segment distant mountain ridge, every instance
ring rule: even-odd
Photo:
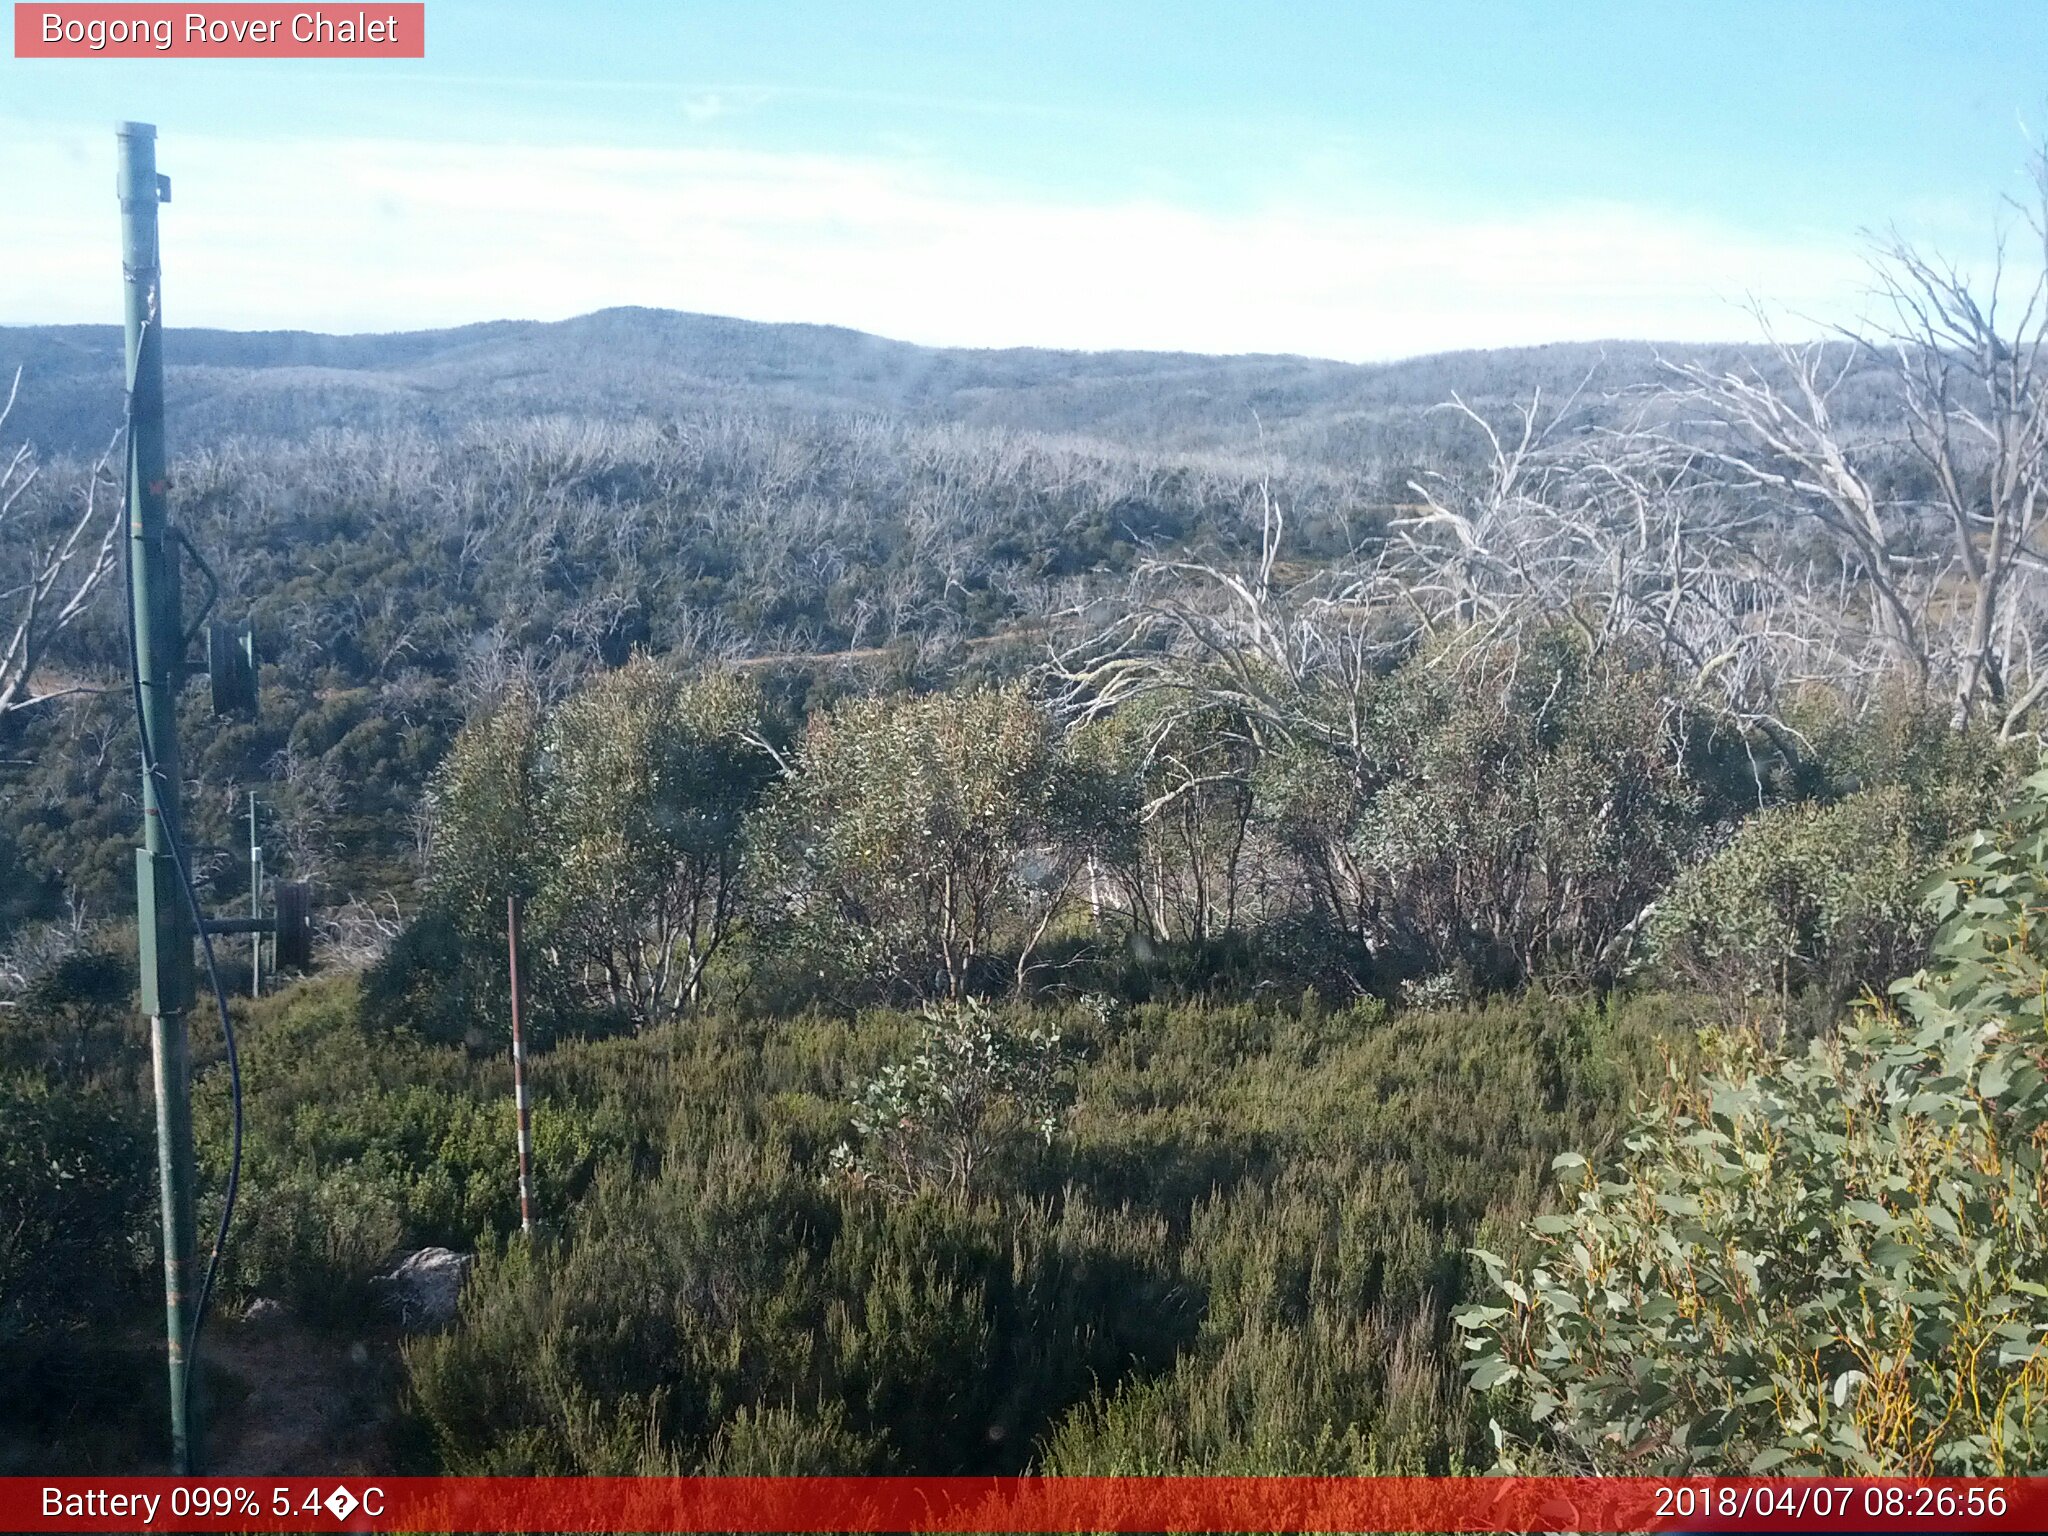
[[[559,322],[496,321],[443,330],[355,335],[170,328],[166,336],[169,427],[175,452],[237,436],[300,436],[325,427],[453,432],[482,417],[531,414],[676,415],[716,409],[871,414],[1092,437],[1179,451],[1244,447],[1258,440],[1308,458],[1350,457],[1389,427],[1412,439],[1419,415],[1456,392],[1480,402],[1571,388],[1596,364],[1610,387],[1652,378],[1659,355],[1740,357],[1752,349],[1609,342],[1451,353],[1367,366],[1299,356],[925,347],[834,326],[766,323],[664,310],[617,307]],[[120,421],[121,335],[118,326],[0,326],[0,381],[23,369],[22,398],[10,427],[49,452],[85,453],[103,445]]]

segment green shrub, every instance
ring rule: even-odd
[[[808,1415],[790,1406],[755,1408],[744,1406],[716,1434],[696,1475],[766,1477],[863,1475],[883,1462],[879,1437],[857,1433],[848,1427],[843,1407],[829,1402]]]
[[[371,1308],[367,1279],[403,1249],[433,1244],[468,1250],[517,1227],[516,1148],[508,1064],[366,1027],[357,986],[351,979],[308,982],[246,1009],[241,1031],[245,1096],[245,1144],[241,1218],[223,1275],[231,1295],[263,1294],[290,1302],[312,1321],[337,1324],[360,1320]],[[614,1146],[594,1113],[548,1096],[533,1111],[535,1183],[544,1210],[559,1210],[583,1188],[602,1151]],[[206,1215],[216,1209],[230,1143],[226,1072],[217,1060],[203,1071],[195,1087],[195,1142],[210,1189]]]
[[[487,1255],[466,1293],[458,1328],[408,1347],[412,1405],[438,1466],[472,1472],[629,1470],[663,1458],[676,1465],[802,1454],[856,1462],[858,1469],[1017,1470],[1048,1420],[1134,1360],[1164,1366],[1186,1327],[1153,1273],[1164,1257],[1158,1224],[1071,1204],[1057,1215],[1035,1206],[1010,1215],[930,1200],[842,1205],[778,1154],[733,1146],[707,1163],[673,1166],[653,1181],[608,1180],[580,1212],[571,1243]]]
[[[509,980],[501,943],[487,947],[475,933],[465,933],[453,915],[441,908],[429,908],[410,921],[383,954],[363,972],[361,997],[363,1022],[376,1032],[403,1031],[438,1044],[460,1044],[476,1051],[509,1045]],[[544,1010],[534,1018],[532,1045],[541,1049],[557,1034],[553,1010]]]
[[[81,944],[69,935],[53,935],[52,953],[25,967],[19,994],[0,1007],[0,1071],[14,1071],[73,1086],[105,1088],[124,1101],[136,1098],[135,1066],[148,1058],[147,1024],[136,1013],[132,928],[102,930]]]
[[[678,1017],[705,1002],[714,962],[736,928],[742,823],[771,776],[774,760],[758,747],[764,702],[752,680],[725,671],[692,676],[640,654],[621,667],[592,675],[569,696],[547,707],[527,691],[513,690],[463,728],[429,789],[428,910],[379,967],[374,991],[442,1035],[503,1043],[507,1011],[503,977],[508,897],[524,897],[530,963],[525,986],[537,1042],[611,1021],[637,1030]]]
[[[1600,984],[1615,978],[1643,912],[1722,821],[1739,810],[1745,782],[1739,733],[1709,715],[1675,706],[1684,688],[1652,660],[1619,647],[1595,652],[1574,632],[1559,629],[1504,645],[1468,635],[1433,646],[1358,689],[1307,699],[1299,707],[1326,715],[1319,730],[1268,752],[1254,774],[1258,818],[1301,872],[1301,884],[1330,933],[1349,935],[1356,978],[1384,992],[1402,977],[1455,976],[1468,993],[1509,989],[1539,975]]]
[[[144,1124],[131,1108],[104,1091],[56,1087],[37,1076],[0,1072],[0,1360],[11,1344],[31,1334],[61,1331],[84,1321],[121,1294],[123,1276],[136,1270],[130,1241],[148,1217],[153,1189],[151,1143]]]
[[[854,1185],[904,1198],[929,1190],[968,1199],[1010,1170],[1034,1139],[1050,1146],[1074,1097],[1058,1032],[1019,1028],[976,999],[926,1007],[918,1048],[907,1061],[888,1065],[866,1084],[852,1109],[853,1142],[841,1142],[832,1152],[832,1171]]]
[[[661,1127],[654,1136],[605,1132],[606,1172],[538,1244],[487,1245],[453,1330],[409,1347],[410,1411],[423,1468],[473,1472],[743,1469],[969,1472],[1143,1467],[1151,1414],[1192,1426],[1172,1452],[1176,1465],[1280,1469],[1449,1468],[1473,1454],[1439,1319],[1465,1295],[1464,1245],[1533,1209],[1551,1155],[1610,1126],[1663,1028],[1657,1006],[1564,1004],[1539,996],[1434,1016],[1360,1007],[1069,1006],[1036,1015],[1072,1049],[1077,1099],[1061,1136],[968,1199],[933,1192],[882,1201],[825,1173],[847,1103],[883,1068],[914,1053],[932,1021],[892,1012],[765,1022],[714,1014],[637,1038],[564,1046],[542,1062],[548,1097],[596,1123]]]
[[[816,1225],[828,1217],[819,1191],[773,1155],[740,1152],[650,1181],[636,1181],[619,1169],[601,1181],[575,1214],[574,1241],[560,1248],[519,1242],[483,1252],[463,1299],[461,1325],[447,1335],[416,1341],[407,1351],[411,1400],[440,1467],[466,1473],[633,1473],[644,1469],[649,1453],[700,1442],[732,1410],[736,1386],[752,1374],[774,1369],[788,1329],[769,1326],[801,1293]]]
[[[1713,995],[1738,1020],[1759,1007],[1781,1016],[1789,1000],[1810,991],[1829,1014],[1859,990],[1879,986],[1913,962],[1933,927],[1917,894],[1941,846],[1960,828],[1928,824],[1905,789],[1889,787],[1860,792],[1832,805],[1799,804],[1767,808],[1743,824],[1723,851],[1681,875],[1659,903],[1646,935],[1653,962],[1672,982]]]
[[[1219,1341],[1214,1351],[1185,1353],[1164,1376],[1133,1379],[1069,1414],[1047,1443],[1046,1471],[1068,1476],[1304,1476],[1447,1475],[1464,1469],[1465,1393],[1436,1346],[1433,1315],[1425,1312],[1398,1324],[1384,1314],[1346,1315],[1320,1309],[1302,1326],[1257,1325]]]
[[[981,1028],[1052,1038],[1076,1094],[1050,1147],[1012,1104],[1002,1175],[958,1194],[881,1199],[823,1176],[864,1086],[917,1053],[933,1021],[894,1010],[765,1020],[715,1009],[633,1037],[564,1041],[531,1062],[542,1230],[533,1244],[518,1237],[507,1063],[384,1024],[353,979],[327,976],[238,1008],[248,1132],[242,1224],[230,1253],[225,1300],[274,1294],[315,1324],[359,1329],[370,1315],[368,1279],[398,1251],[433,1241],[481,1253],[456,1326],[407,1350],[409,1458],[420,1470],[674,1473],[695,1470],[1011,1472],[1050,1465],[1136,1466],[1149,1403],[1192,1426],[1174,1454],[1184,1466],[1446,1468],[1468,1454],[1458,1390],[1444,1375],[1438,1317],[1464,1297],[1463,1246],[1531,1208],[1549,1156],[1606,1130],[1663,1024],[1640,1005],[1563,1003],[1538,995],[1433,1015],[1366,1005],[1055,1005],[996,1016],[971,1006],[954,1012],[971,1047]],[[105,1064],[99,1098],[65,1093],[66,1112],[120,1107],[135,1141],[116,1161],[135,1181],[123,1235],[154,1259],[146,1101],[116,1095]],[[228,1130],[225,1074],[212,1037],[202,1030],[195,1104],[205,1226],[216,1212]],[[153,1287],[101,1267],[145,1327],[154,1323]],[[980,1048],[931,1058],[930,1085],[958,1083]],[[34,1379],[61,1384],[91,1362],[70,1344]]]
[[[1018,687],[912,697],[851,700],[811,719],[791,770],[771,791],[749,830],[749,882],[762,930],[828,994],[955,996],[1002,981],[1021,990],[1031,973],[1031,958],[1082,862],[1093,799],[1076,787],[1097,777],[1071,773],[1047,715]]]
[[[1703,1081],[1678,1076],[1640,1114],[1619,1170],[1600,1178],[1577,1153],[1560,1158],[1573,1208],[1536,1218],[1526,1267],[1483,1254],[1499,1301],[1460,1314],[1476,1353],[1472,1385],[1494,1391],[1501,1461],[1510,1468],[1551,1465],[1605,1472],[1816,1471],[1906,1475],[1992,1475],[2038,1468],[2048,1450],[2048,1191],[2040,1163],[2048,1116],[2048,773],[2031,779],[1999,829],[1978,836],[1933,891],[1934,914],[1942,919],[1930,968],[1893,986],[1893,1003],[1864,1009],[1836,1036],[1784,1057],[1739,1039],[1723,1044]]]
[[[296,1172],[279,1178],[253,1177],[241,1208],[231,1250],[230,1285],[239,1294],[258,1294],[282,1301],[297,1315],[315,1323],[342,1324],[360,1321],[372,1312],[369,1281],[394,1257],[406,1235],[403,1206],[389,1186],[361,1168],[346,1167],[322,1173]]]

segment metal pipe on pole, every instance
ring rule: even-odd
[[[149,1018],[157,1120],[167,1348],[174,1471],[189,1476],[201,1461],[201,1424],[187,1381],[187,1352],[196,1297],[194,1174],[187,1014],[194,1000],[193,932],[169,839],[181,828],[176,700],[186,667],[179,562],[166,502],[161,293],[157,209],[169,196],[169,182],[156,171],[154,126],[127,122],[119,127],[117,189],[121,211],[126,364],[129,383],[128,472],[128,589],[144,746],[142,847],[137,850],[140,1010]]]
[[[522,1016],[522,987],[520,949],[522,904],[519,896],[513,895],[508,898],[508,949],[511,1015],[511,1043],[515,1102],[518,1169],[518,1191],[522,1232],[529,1240],[532,1235],[531,1133],[529,1103],[525,1081],[525,1053]]]

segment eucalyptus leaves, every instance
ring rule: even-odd
[[[1710,1072],[1696,1084],[1676,1074],[1640,1113],[1616,1172],[1601,1178],[1578,1153],[1557,1158],[1570,1209],[1535,1219],[1526,1267],[1480,1251],[1501,1301],[1461,1312],[1474,1388],[1486,1393],[1502,1467],[1653,1473],[1693,1470],[2007,1475],[2048,1467],[2048,1215],[2041,1154],[2048,1135],[2048,772],[2029,779],[1998,829],[1978,834],[1928,894],[1939,928],[1930,966],[1863,1005],[1836,1035],[1781,1057],[1738,1035],[1710,1041]]]
[[[1016,1159],[1034,1142],[1050,1145],[1074,1100],[1068,1055],[1058,1031],[1019,1027],[976,998],[926,1006],[917,1048],[907,1061],[887,1065],[866,1084],[851,1113],[855,1140],[839,1144],[831,1155],[831,1178],[905,1199],[930,1190],[962,1198],[982,1194],[993,1170]]]

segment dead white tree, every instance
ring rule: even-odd
[[[1684,416],[1673,435],[1749,499],[1751,537],[1728,542],[1749,576],[1777,587],[1790,607],[1810,598],[1816,571],[1786,556],[1816,542],[1834,564],[1842,602],[1827,604],[1827,618],[1883,655],[1889,671],[1947,709],[1954,728],[1984,720],[2005,735],[2039,730],[2038,709],[2048,693],[2048,638],[2041,576],[2048,563],[2048,351],[2048,162],[2036,162],[2037,200],[2023,220],[2037,258],[2016,285],[2004,244],[1981,283],[1895,239],[1875,259],[1881,318],[1827,343],[1796,347],[1772,340],[1773,367],[1716,372],[1695,364],[1675,364],[1673,400]],[[1896,424],[1857,430],[1844,425],[1836,401],[1850,379],[1876,387]]]
[[[1664,661],[1685,699],[1697,698],[1792,750],[1793,733],[1778,707],[1789,692],[1813,682],[1860,695],[1879,668],[1869,645],[1858,641],[1848,612],[1858,599],[1812,559],[1783,547],[1779,520],[1730,487],[1715,460],[1664,431],[1655,406],[1608,398],[1591,415],[1575,410],[1582,390],[1546,412],[1540,394],[1517,407],[1505,430],[1456,398],[1445,408],[1462,414],[1487,444],[1478,473],[1424,476],[1410,484],[1418,502],[1391,525],[1381,572],[1382,599],[1402,605],[1431,637],[1455,635],[1512,646],[1531,631],[1574,630],[1592,654],[1627,643]],[[1472,659],[1483,651],[1466,645],[1441,654]]]
[[[1148,842],[1175,846],[1181,867],[1171,879],[1158,867],[1129,870],[1127,907],[1136,921],[1160,937],[1170,905],[1200,913],[1198,922],[1178,925],[1190,933],[1235,920],[1250,828],[1251,775],[1277,753],[1334,765],[1333,806],[1294,832],[1294,858],[1334,918],[1369,942],[1376,884],[1347,837],[1348,814],[1338,806],[1362,803],[1377,787],[1374,749],[1376,684],[1392,658],[1414,646],[1414,625],[1389,602],[1384,563],[1376,557],[1292,574],[1281,563],[1287,523],[1281,504],[1261,481],[1251,509],[1258,522],[1259,550],[1238,565],[1222,560],[1162,557],[1143,562],[1110,612],[1106,599],[1067,616],[1081,637],[1054,649],[1047,670],[1059,712],[1079,723],[1138,706],[1146,727],[1138,775],[1146,787],[1137,815]],[[1185,824],[1190,815],[1204,822],[1221,810],[1223,836],[1215,848],[1198,850],[1211,867],[1196,869],[1198,830]],[[1174,761],[1175,742],[1202,741],[1201,761]]]
[[[1749,364],[1674,363],[1666,387],[1627,397],[1588,398],[1591,378],[1550,406],[1540,395],[1505,416],[1450,402],[1485,443],[1477,472],[1418,475],[1383,539],[1343,561],[1303,568],[1282,558],[1285,518],[1263,486],[1251,506],[1258,551],[1237,561],[1161,555],[1142,564],[1127,589],[1071,611],[1048,670],[1070,718],[1083,721],[1143,704],[1141,822],[1149,829],[1186,810],[1217,769],[1235,778],[1283,753],[1282,776],[1306,787],[1267,819],[1321,904],[1370,944],[1384,892],[1354,833],[1384,785],[1388,666],[1398,656],[1464,669],[1475,686],[1512,688],[1525,639],[1570,629],[1595,656],[1614,647],[1659,664],[1666,740],[1683,741],[1702,708],[1789,760],[1804,755],[1793,702],[1820,691],[1860,710],[1904,683],[1963,726],[2048,735],[2048,542],[2048,174],[2028,224],[2042,260],[2016,303],[2003,257],[1983,287],[1895,240],[1878,255],[1886,323],[1803,347],[1775,340]],[[1177,773],[1168,747],[1186,727],[1234,748]],[[1166,903],[1159,881],[1129,907]]]
[[[1290,579],[1279,568],[1285,535],[1285,514],[1266,484],[1258,487],[1259,553],[1241,566],[1198,558],[1158,558],[1142,561],[1108,621],[1087,629],[1084,638],[1054,653],[1050,671],[1065,710],[1089,719],[1140,697],[1163,695],[1180,699],[1188,711],[1210,710],[1240,721],[1255,750],[1305,740],[1335,746],[1362,741],[1364,696],[1384,657],[1407,642],[1387,635],[1384,609],[1385,573],[1377,561],[1321,567]],[[1081,617],[1110,605],[1106,600],[1069,617]]]
[[[107,470],[114,444],[92,465],[76,495],[77,517],[51,519],[29,494],[43,478],[43,467],[30,444],[24,442],[0,458],[0,583],[0,623],[12,622],[0,657],[0,722],[12,714],[83,690],[82,685],[39,688],[35,679],[52,643],[87,611],[116,564],[119,512],[116,482]],[[0,414],[1,433],[18,399],[22,370],[16,370]]]

